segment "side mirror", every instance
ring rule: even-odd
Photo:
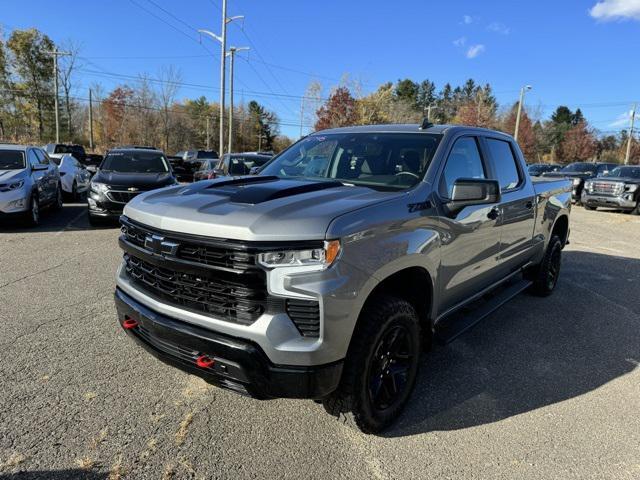
[[[36,165],[32,165],[31,168],[34,171],[41,171],[46,170],[48,169],[48,165],[44,164],[38,164]]]
[[[255,166],[251,168],[249,172],[249,175],[257,175],[259,172],[261,167]]]
[[[450,201],[446,205],[449,210],[454,212],[459,211],[467,206],[491,204],[500,202],[501,198],[500,187],[498,180],[477,179],[469,178],[460,178],[455,181]]]

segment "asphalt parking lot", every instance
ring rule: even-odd
[[[164,365],[135,346],[116,323],[113,304],[114,276],[121,255],[117,245],[118,228],[89,228],[84,206],[77,204],[43,216],[43,224],[35,230],[0,224],[0,479],[127,478],[347,478],[640,479],[640,237],[640,217],[573,208],[571,243],[565,251],[561,280],[554,295],[543,300],[524,293],[450,345],[436,348],[423,363],[417,388],[401,421],[383,436],[366,436],[340,425],[313,401],[255,401],[209,386],[201,380]]]

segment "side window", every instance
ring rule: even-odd
[[[44,165],[48,165],[49,164],[49,160],[48,159],[42,150],[36,149],[34,149],[36,155],[39,163]]]
[[[484,168],[477,144],[476,139],[472,137],[463,137],[456,141],[447,159],[445,167],[440,182],[440,191],[442,195],[451,198],[455,181],[461,178],[478,178],[482,179],[486,178]]]
[[[36,167],[38,166],[40,162],[36,154],[34,149],[30,149],[28,152],[27,159],[28,157],[28,163],[29,163],[31,167]]]
[[[508,142],[491,138],[487,138],[486,140],[494,165],[497,177],[502,191],[510,190],[517,187],[521,182],[520,176],[511,146]]]

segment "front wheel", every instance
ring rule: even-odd
[[[534,294],[541,296],[547,296],[551,294],[555,288],[559,276],[561,265],[562,243],[560,237],[553,234],[550,240],[544,257],[542,261],[531,274],[531,278],[533,282],[531,289]]]
[[[29,208],[25,215],[25,219],[26,223],[30,226],[38,226],[40,222],[40,209],[38,196],[34,193],[31,197],[30,201]]]
[[[369,303],[363,311],[352,340],[345,362],[342,379],[337,390],[322,401],[326,411],[348,425],[359,429],[365,433],[377,433],[389,426],[401,413],[410,396],[416,381],[420,351],[420,328],[418,316],[413,306],[407,301],[393,297],[380,296]]]
[[[630,213],[633,215],[640,215],[640,200],[639,198],[636,204],[636,206]]]
[[[58,185],[56,192],[56,197],[53,205],[53,209],[56,210],[61,210],[63,207],[63,193],[62,186]]]
[[[597,210],[597,207],[586,205],[588,204],[584,204],[584,207],[586,210],[593,211]]]

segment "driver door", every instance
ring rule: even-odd
[[[440,282],[441,313],[455,306],[486,287],[499,280],[498,261],[500,249],[499,204],[492,204],[468,206],[453,214],[447,210],[446,203],[451,197],[454,182],[460,178],[488,178],[488,164],[482,156],[477,136],[464,136],[455,140],[440,176],[438,188],[441,212],[439,218],[441,242],[441,260],[439,272]]]

